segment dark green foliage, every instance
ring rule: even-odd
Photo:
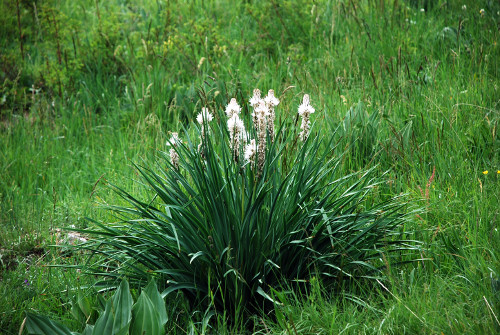
[[[123,280],[111,299],[107,300],[105,307],[94,325],[87,324],[82,333],[72,332],[66,327],[45,317],[31,313],[27,313],[25,324],[28,334],[47,335],[70,335],[74,334],[91,335],[100,335],[104,334],[115,335],[158,335],[165,334],[164,326],[167,321],[167,316],[165,307],[165,303],[158,290],[155,283],[152,280],[145,289],[144,288],[134,305],[127,280]]]
[[[255,172],[257,165],[232,160],[228,131],[216,124],[205,136],[202,156],[198,150],[194,139],[190,138],[176,150],[180,158],[179,171],[170,164],[168,154],[160,153],[156,164],[145,163],[136,167],[149,194],[146,199],[139,199],[120,187],[114,187],[117,193],[128,202],[129,207],[109,206],[122,219],[117,223],[93,223],[99,228],[84,231],[94,236],[89,243],[80,247],[103,256],[86,271],[112,277],[124,274],[138,281],[145,280],[152,272],[157,273],[166,292],[182,290],[197,303],[208,299],[220,311],[224,310],[238,319],[240,310],[250,311],[262,305],[270,287],[276,287],[282,281],[307,282],[311,275],[324,276],[325,282],[336,287],[344,287],[344,279],[351,280],[381,276],[380,268],[385,265],[378,260],[383,254],[388,260],[394,252],[413,248],[399,236],[406,221],[406,204],[396,197],[371,204],[365,201],[383,180],[374,176],[372,171],[343,176],[338,172],[341,157],[330,157],[330,144],[326,144],[327,150],[322,149],[322,136],[312,137],[303,144],[297,141],[296,130],[290,128],[279,133],[277,141],[268,148],[264,168],[260,178]]]

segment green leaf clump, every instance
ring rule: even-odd
[[[70,331],[67,327],[49,319],[48,317],[35,314],[28,312],[26,317],[25,324],[28,334],[47,335],[74,335],[78,334],[87,335],[100,335],[104,334],[115,335],[154,335],[165,334],[164,326],[168,319],[164,300],[161,296],[154,281],[150,281],[147,287],[143,289],[135,305],[130,292],[128,281],[124,279],[112,297],[106,302],[104,311],[101,314],[94,325],[87,324],[84,330],[80,333]]]
[[[412,212],[402,197],[385,197],[376,191],[385,180],[376,174],[376,168],[343,176],[338,167],[343,156],[333,156],[333,138],[312,133],[299,139],[299,128],[292,118],[284,118],[273,138],[269,132],[262,138],[257,126],[251,125],[252,116],[243,112],[238,117],[248,125],[240,140],[235,142],[236,135],[226,128],[226,114],[219,110],[210,110],[215,114],[214,121],[206,108],[197,119],[201,125],[187,132],[182,141],[175,132],[169,152],[160,151],[154,161],[135,166],[143,184],[146,198],[142,200],[116,185],[112,188],[127,202],[126,206],[107,206],[121,219],[113,223],[93,221],[93,227],[84,232],[93,236],[88,243],[80,246],[102,256],[92,258],[85,271],[111,278],[123,275],[140,283],[155,273],[165,296],[174,291],[182,291],[195,305],[205,303],[236,317],[240,311],[255,311],[270,301],[269,290],[284,283],[307,283],[311,275],[318,276],[331,288],[342,288],[349,281],[381,277],[386,260],[393,256],[403,258],[406,251],[417,247],[403,238],[404,226]],[[265,160],[262,167],[257,158],[250,160],[242,157],[251,139],[256,140],[257,157],[265,144]]]

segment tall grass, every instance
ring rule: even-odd
[[[406,325],[417,333],[495,333],[500,312],[498,293],[498,177],[499,161],[498,110],[498,3],[489,1],[429,2],[382,1],[296,2],[167,2],[85,2],[31,3],[19,1],[20,34],[15,2],[2,2],[0,68],[0,225],[1,279],[0,327],[8,334],[17,333],[25,309],[35,309],[68,320],[70,294],[59,295],[79,277],[93,283],[93,278],[44,267],[62,260],[49,246],[56,240],[51,229],[74,224],[84,229],[86,215],[101,221],[113,220],[93,205],[98,198],[116,204],[121,201],[104,186],[108,179],[141,197],[148,198],[133,181],[135,173],[127,166],[162,149],[169,130],[183,128],[199,109],[197,88],[208,90],[219,108],[234,96],[245,100],[253,87],[275,87],[293,105],[304,92],[310,92],[317,102],[317,130],[330,133],[340,125],[345,134],[336,137],[334,154],[341,157],[338,173],[346,175],[377,166],[376,174],[389,170],[387,183],[379,186],[380,193],[391,197],[404,192],[427,209],[409,227],[425,245],[424,262],[394,270],[392,284],[383,283],[398,300],[377,284],[380,296],[367,286],[364,301],[381,311],[374,314],[353,312],[360,306],[333,296],[322,311],[338,306],[333,329],[345,329],[347,325],[358,324],[351,332],[404,332]],[[350,126],[345,122],[352,106],[354,112],[361,100],[365,120],[374,120],[375,133],[364,132],[366,125]],[[361,144],[369,150],[370,159],[351,148]],[[307,304],[307,299],[296,304],[297,314]],[[24,61],[21,55],[19,35],[23,39]],[[315,325],[303,315],[302,325]],[[421,323],[406,307],[426,323]],[[32,285],[23,284],[27,277]],[[270,320],[262,320],[270,328]]]

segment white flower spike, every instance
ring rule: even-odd
[[[261,93],[259,89],[254,89],[252,98],[249,101],[250,105],[254,108],[256,108],[259,103],[262,99],[261,98]]]
[[[207,123],[213,120],[213,115],[209,112],[208,108],[204,107],[202,108],[202,112],[198,114],[196,119],[199,124],[202,125],[203,125],[204,119]]]
[[[239,134],[243,131],[245,130],[243,121],[235,114],[227,121],[227,125],[231,138],[232,142],[236,133]]]
[[[255,139],[252,139],[249,144],[245,147],[245,151],[244,156],[246,162],[253,163],[254,161],[257,150],[256,142]]]
[[[226,107],[226,111],[225,111],[228,118],[231,118],[234,114],[238,115],[241,111],[241,108],[234,97],[230,100],[230,102]]]
[[[170,159],[171,163],[176,170],[178,170],[179,166],[179,156],[175,148],[175,146],[176,148],[178,143],[182,143],[182,142],[178,136],[178,132],[173,132],[171,138],[167,141],[167,145],[172,147],[169,152],[170,154]]]
[[[178,143],[182,143],[182,140],[178,137],[178,133],[173,131],[172,136],[169,140],[168,139],[166,145],[169,146],[173,146],[173,147],[177,146]]]
[[[257,118],[264,117],[268,118],[267,117],[269,114],[269,109],[264,101],[265,100],[260,100],[256,107],[255,106],[254,113],[251,115]]]
[[[308,94],[305,94],[303,98],[303,102],[302,103],[298,108],[298,114],[302,117],[302,121],[300,129],[302,130],[300,134],[299,135],[302,141],[306,141],[309,135],[310,128],[310,124],[311,124],[309,120],[310,114],[314,113],[315,109],[310,105],[310,99]]]
[[[264,99],[264,100],[269,108],[272,108],[276,106],[280,103],[279,99],[276,98],[274,94],[274,90],[270,89],[268,92],[268,94]]]
[[[233,116],[227,121],[227,125],[230,136],[230,145],[233,150],[233,158],[235,161],[239,161],[239,157],[240,141],[242,136],[245,131],[244,122],[239,118],[238,114],[233,114]]]
[[[279,99],[276,98],[274,94],[274,90],[270,89],[268,92],[268,95],[264,98],[265,103],[269,110],[269,113],[267,117],[267,129],[272,143],[274,140],[275,135],[274,132],[275,132],[274,127],[275,113],[274,108],[280,103]]]
[[[310,99],[308,94],[305,94],[303,98],[303,103],[299,106],[298,111],[298,113],[300,116],[307,115],[311,114],[315,112],[315,110],[310,104]]]

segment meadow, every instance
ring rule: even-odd
[[[245,303],[257,293],[228,286],[215,295],[209,282],[205,299],[191,299],[188,291],[170,292],[166,297],[166,333],[347,334],[494,334],[500,332],[500,234],[499,230],[500,176],[500,29],[500,3],[496,1],[343,0],[253,1],[170,1],[120,0],[0,1],[0,191],[0,334],[18,334],[28,312],[43,315],[79,332],[90,319],[93,323],[113,292],[99,286],[103,277],[90,269],[90,251],[72,246],[79,237],[118,248],[120,244],[92,237],[90,232],[120,220],[109,208],[123,210],[137,199],[149,199],[151,204],[136,203],[136,216],[150,215],[149,205],[160,203],[143,185],[156,176],[136,166],[152,166],[162,156],[168,166],[171,134],[178,131],[184,143],[178,150],[188,157],[204,134],[195,118],[208,105],[216,121],[224,126],[224,111],[231,98],[236,98],[248,122],[251,110],[249,101],[256,87],[264,93],[273,88],[281,103],[276,109],[276,128],[280,136],[270,153],[292,162],[299,153],[323,153],[324,167],[310,164],[319,177],[364,183],[367,170],[375,181],[367,195],[359,198],[355,213],[371,212],[373,221],[382,213],[378,204],[396,197],[403,199],[404,220],[391,241],[402,241],[396,257],[388,257],[383,246],[373,242],[373,253],[363,252],[356,264],[377,269],[377,274],[330,281],[311,269],[300,273],[302,282],[276,276],[266,292],[259,291],[267,302],[260,309]],[[314,107],[309,151],[301,150],[291,137],[300,131],[297,109],[306,93]],[[140,277],[127,272],[132,296],[136,302],[148,276],[157,278],[160,292],[169,286],[144,266]],[[174,201],[205,168],[189,159],[180,165],[193,167],[182,189],[161,199]],[[214,150],[230,150],[229,135],[214,126]],[[292,174],[283,197],[301,196],[299,186],[309,183]],[[170,164],[167,173],[157,180],[184,180]],[[242,172],[224,165],[231,186]],[[282,178],[268,162],[262,176]],[[283,216],[294,208],[277,202]],[[118,229],[108,234],[118,240],[126,233]],[[105,263],[112,252],[92,258]],[[128,262],[117,258],[113,270]],[[295,171],[291,163],[282,172]],[[206,278],[218,278],[209,270]],[[200,255],[191,255],[190,264]],[[187,210],[179,218],[190,217]]]

